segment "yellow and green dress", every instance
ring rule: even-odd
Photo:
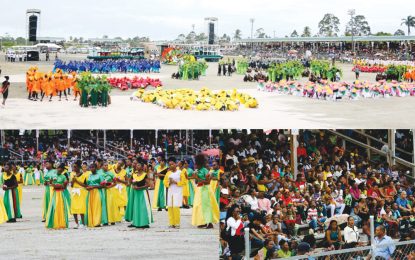
[[[57,170],[55,169],[50,169],[52,170],[48,170],[44,175],[44,178],[45,188],[43,200],[43,211],[42,216],[43,220],[46,220],[46,216],[50,202],[51,197],[53,190],[53,188],[47,184],[57,176]]]
[[[3,204],[7,214],[7,219],[9,220],[19,218],[23,217],[22,216],[20,210],[20,203],[18,193],[18,188],[15,188],[11,189],[5,190],[3,200]],[[3,176],[3,185],[7,186],[8,187],[12,187],[17,185],[17,181],[16,176],[12,174],[8,176],[6,172],[4,172],[2,176]]]
[[[34,171],[33,167],[28,167],[25,172],[24,181],[24,185],[26,186],[30,185],[34,185],[35,183]]]
[[[152,207],[154,208],[152,209],[165,209],[166,207],[166,188],[163,181],[164,179],[164,177],[157,177],[155,185],[154,195]],[[167,171],[167,167],[166,166],[162,168],[163,167],[159,166],[156,171],[157,171],[157,173],[165,172]]]
[[[8,217],[6,209],[4,205],[4,202],[2,197],[0,197],[0,224],[2,224],[8,220]]]
[[[87,190],[79,184],[76,182],[74,182],[71,191],[71,214],[75,215],[79,214],[83,214],[82,215],[86,213],[86,204]],[[76,172],[72,172],[71,175],[71,180],[75,179],[79,182],[82,183],[86,183],[87,173],[83,173],[79,176],[77,176]]]
[[[220,170],[213,170],[213,168],[210,172],[210,174],[211,178],[215,178],[215,180],[212,179],[210,183],[210,188],[211,186],[212,191],[214,194],[217,201],[217,203],[219,203],[220,195],[220,190],[218,182],[218,180],[220,176]]]
[[[126,185],[122,183],[118,183],[115,187],[116,191],[117,191],[116,200],[121,216],[124,216],[125,212],[125,208],[127,205],[128,198],[127,189]],[[115,178],[116,178],[122,181],[126,181],[126,178],[127,174],[125,169],[121,169],[117,174],[116,167],[114,170]]]
[[[178,169],[174,171],[169,170],[166,175],[163,182],[165,187],[169,189],[168,191],[167,200],[168,211],[169,221],[170,226],[180,226],[180,207],[182,206],[183,198],[183,186],[185,185],[186,181],[185,171]],[[170,183],[170,179],[176,182],[177,183]]]
[[[62,188],[55,188],[53,189],[48,210],[46,217],[46,227],[52,229],[63,229],[68,228],[69,220],[68,221],[70,208],[67,198],[64,194],[65,187],[63,187],[67,180],[66,176],[62,174],[58,174],[51,182],[55,185],[62,185]]]
[[[193,206],[194,197],[194,193],[196,185],[195,183],[195,179],[190,179],[192,176],[194,172],[193,169],[189,168],[187,169],[188,179],[188,188],[189,192],[188,203],[189,206]]]
[[[212,190],[211,191],[210,184],[204,184],[199,182],[195,190],[195,195],[193,203],[192,222],[192,226],[200,226],[212,223],[212,224],[219,223],[219,209],[218,204]],[[208,175],[209,171],[205,168],[201,168],[196,173],[198,178],[202,180],[206,180],[206,176]]]
[[[85,224],[89,227],[95,227],[99,226],[103,223],[108,223],[107,213],[107,209],[105,195],[105,190],[102,188],[98,188],[104,180],[104,176],[97,172],[94,174],[92,173],[87,176],[87,186],[98,187],[88,191],[86,199],[86,205]]]
[[[154,222],[150,202],[150,200],[146,186],[147,173],[143,172],[139,174],[135,172],[132,175],[132,181],[130,195],[127,205],[125,217],[125,221],[132,222],[132,226],[140,228],[141,227],[147,227]],[[132,187],[141,188],[137,190]]]
[[[187,169],[184,168],[181,170],[185,177],[183,188],[183,197],[188,199],[190,195],[189,186],[189,180],[187,178]]]
[[[121,222],[122,218],[117,202],[118,191],[115,186],[114,187],[108,188],[105,189],[106,202],[107,210],[108,224],[109,223]],[[104,179],[106,183],[112,183],[114,179],[115,175],[112,171],[108,171],[104,173]],[[107,223],[103,223],[103,224],[107,224]]]
[[[131,177],[132,179],[132,174],[133,170],[132,167],[128,167],[124,170],[126,170],[126,178],[130,179]],[[126,188],[127,194],[127,201],[128,201],[130,194],[130,190],[131,186],[129,184]]]
[[[19,200],[21,206],[22,203],[22,195],[23,181],[24,183],[23,179],[23,175],[21,173],[17,172],[16,175],[17,180],[18,184],[18,188]]]

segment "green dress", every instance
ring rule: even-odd
[[[99,197],[100,202],[97,202],[101,204],[101,223],[99,224],[108,224],[107,211],[106,201],[105,196],[105,190],[101,188],[98,189]],[[104,181],[104,177],[103,174],[99,174],[98,171],[94,174],[90,174],[86,182],[88,186],[100,186],[102,181]],[[89,206],[90,201],[89,199],[91,190],[90,192],[89,190],[88,193],[86,201],[86,206],[87,210],[85,216],[85,223],[87,224],[88,223],[88,219],[90,204]]]
[[[128,167],[124,170],[126,170],[126,179],[130,179],[132,175],[132,167]],[[130,193],[130,188],[131,188],[128,184],[126,187],[127,194],[127,198],[129,199]]]
[[[125,217],[125,221],[132,222],[132,226],[139,228],[142,227],[149,227],[149,224],[154,222],[150,203],[150,199],[148,196],[148,192],[147,188],[138,190],[131,188],[131,194],[127,204],[127,207]],[[133,176],[132,186],[139,187],[145,187],[146,183],[147,174],[143,173],[139,175],[134,172]]]
[[[18,189],[16,185],[16,188],[4,191],[3,203],[7,214],[8,220],[9,220],[22,217],[20,210],[20,203],[18,193]],[[15,186],[13,185],[18,183],[17,182],[15,175],[7,176],[6,172],[5,171],[2,175],[3,180],[4,185],[6,185],[4,182],[13,182],[14,184],[10,184],[10,186]],[[16,207],[16,213],[14,210],[14,204]]]
[[[46,215],[48,211],[49,203],[50,205],[51,193],[52,189],[49,185],[45,185],[45,189],[43,203],[43,220],[46,220]],[[49,169],[44,175],[44,182],[48,182],[54,179],[57,175],[57,170],[55,169]]]
[[[189,206],[193,206],[194,194],[195,191],[194,186],[195,184],[194,179],[189,179],[188,183],[189,189],[189,193],[188,204]],[[188,177],[190,177],[192,176],[194,172],[193,169],[189,168],[187,169]]]
[[[64,193],[64,191],[68,189],[54,189],[52,194],[51,199],[46,216],[46,227],[55,229],[62,228],[68,228],[68,223],[69,223],[68,219],[70,207],[68,200]],[[60,174],[53,178],[52,183],[55,185],[64,185],[67,180],[66,175]]]

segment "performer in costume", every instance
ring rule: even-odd
[[[134,160],[134,168],[132,174],[131,189],[131,193],[128,200],[126,212],[125,216],[125,220],[132,223],[128,227],[143,228],[149,228],[149,225],[154,222],[150,203],[149,192],[148,194],[149,181],[147,177],[147,173],[143,170],[143,165]]]
[[[20,207],[22,204],[22,193],[23,183],[24,181],[22,173],[21,173],[17,170],[16,165],[12,164],[12,170],[16,177],[18,184],[18,191]]]
[[[181,207],[188,209],[189,207],[188,201],[190,193],[189,188],[189,182],[187,174],[187,169],[185,161],[183,160],[184,161],[179,161],[178,166],[178,167],[183,173],[185,177],[183,188],[183,206]]]
[[[166,188],[170,188],[167,197],[168,214],[169,218],[169,224],[171,228],[180,228],[180,207],[182,206],[183,198],[183,187],[186,182],[185,172],[176,167],[176,160],[173,156],[169,160],[169,169],[163,181]]]
[[[128,200],[130,195],[130,191],[132,175],[133,170],[132,163],[131,159],[127,159],[126,162],[126,180],[127,182],[126,186],[127,196],[127,202]]]
[[[68,219],[70,208],[67,198],[64,194],[68,184],[68,180],[64,173],[65,168],[65,164],[62,163],[57,169],[56,176],[54,176],[50,182],[50,186],[54,189],[53,190],[51,198],[46,217],[46,227],[50,229],[63,229],[68,228],[69,223]]]
[[[27,169],[26,171],[24,183],[25,186],[30,185],[34,185],[35,183],[34,169],[32,165],[30,165]]]
[[[189,206],[193,206],[194,197],[194,193],[196,186],[195,182],[195,178],[193,169],[189,167],[189,165],[187,161],[185,161],[185,165],[183,166],[187,169],[188,187],[189,191],[188,204]]]
[[[107,209],[105,197],[105,192],[104,188],[101,184],[104,180],[104,176],[98,173],[96,164],[90,164],[90,170],[91,172],[87,178],[87,183],[86,181],[87,186],[86,188],[88,192],[86,201],[86,205],[85,224],[89,227],[97,227],[101,226],[101,223],[108,223],[107,214]]]
[[[46,163],[46,168],[44,176],[44,183],[45,189],[43,201],[43,211],[42,218],[43,218],[42,222],[46,222],[46,216],[50,202],[51,195],[53,191],[53,187],[50,186],[51,182],[57,175],[57,171],[53,167],[53,163],[54,162],[50,161]]]
[[[71,174],[71,184],[72,188],[71,193],[71,213],[73,214],[76,225],[76,229],[80,227],[83,228],[85,223],[85,218],[84,218],[86,211],[86,200],[87,192],[85,188],[86,186],[87,172],[81,172],[81,162],[77,161],[73,166],[73,171]],[[80,215],[81,219],[81,224],[79,224],[78,215]]]
[[[124,162],[123,160],[119,160],[116,166],[113,170],[115,177],[114,179],[116,183],[115,187],[117,191],[116,200],[121,216],[124,216],[125,212],[125,208],[127,205],[128,198],[126,186],[128,183],[128,179],[126,171],[124,168]]]
[[[105,188],[106,200],[107,210],[108,222],[106,223],[103,222],[102,224],[107,225],[109,222],[112,226],[113,225],[117,222],[121,222],[122,217],[118,207],[117,200],[117,194],[118,190],[115,188],[116,184],[114,180],[115,176],[113,172],[109,170],[107,161],[103,165],[104,176],[104,180],[102,184]]]
[[[158,211],[161,211],[166,208],[166,193],[167,191],[164,185],[163,181],[166,174],[168,170],[168,168],[165,163],[165,159],[160,157],[159,158],[159,163],[158,167],[155,168],[156,176],[156,181],[155,188],[154,192],[153,205],[152,204],[153,209],[158,209]]]
[[[212,168],[210,171],[210,175],[211,179],[210,186],[214,194],[217,201],[217,203],[219,203],[220,195],[219,180],[220,174],[220,170],[219,165],[217,161],[214,161],[212,164]]]
[[[0,224],[2,224],[7,221],[8,221],[8,217],[6,209],[4,205],[4,202],[2,197],[0,197]]]
[[[195,158],[196,169],[195,174],[197,187],[195,191],[195,195],[192,216],[192,225],[196,226],[200,228],[213,228],[213,224],[219,222],[219,209],[218,204],[214,195],[210,187],[210,178],[209,171],[205,168],[206,162],[206,157],[202,154],[198,154]]]
[[[18,192],[18,183],[15,175],[12,171],[12,165],[8,163],[4,166],[3,173],[3,189],[4,191],[3,204],[7,214],[7,222],[10,223],[16,222],[16,218],[21,218],[20,206]]]

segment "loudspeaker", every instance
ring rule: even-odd
[[[208,44],[214,44],[215,28],[215,24],[213,23],[209,23],[209,31],[208,40]]]
[[[37,27],[38,17],[35,15],[31,15],[29,18],[29,41],[34,42],[36,41],[37,37]]]

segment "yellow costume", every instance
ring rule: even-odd
[[[74,182],[71,191],[71,213],[75,215],[76,214],[85,214],[86,212],[86,202],[87,190],[76,182]],[[87,174],[85,173],[84,173],[77,177],[75,172],[72,172],[70,176],[71,180],[75,179],[79,182],[84,184],[87,178]]]

